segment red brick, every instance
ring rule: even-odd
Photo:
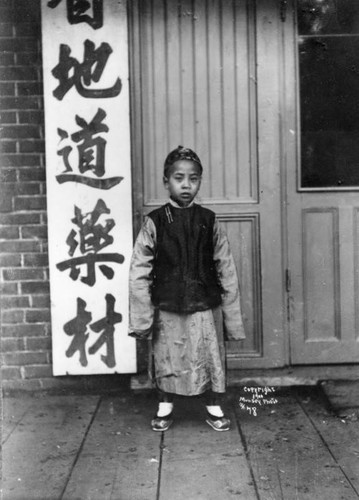
[[[34,139],[34,140],[25,141],[21,141],[20,144],[20,152],[23,153],[32,153],[36,152],[41,153],[45,152],[45,144],[44,140],[38,140]]]
[[[49,293],[49,283],[47,282],[42,282],[35,281],[31,282],[25,282],[21,283],[21,288],[22,294],[40,294]]]
[[[13,2],[12,0],[8,0],[5,4],[5,2],[0,3],[0,19],[4,22],[11,23],[14,19],[14,10]]]
[[[5,96],[15,96],[15,83],[9,82],[3,83],[5,82],[0,82],[0,95]]]
[[[2,141],[1,146],[1,151],[4,153],[16,153],[16,142],[14,141]]]
[[[6,297],[2,297],[1,301],[1,305],[3,309],[25,308],[31,307],[30,306],[30,298],[27,296],[10,296]]]
[[[50,296],[48,295],[33,295],[31,303],[32,307],[39,308],[46,308],[50,309]]]
[[[19,227],[15,226],[0,226],[0,239],[6,239],[10,240],[14,239],[18,239],[20,235]]]
[[[41,11],[40,6],[41,5],[39,1],[19,0],[15,0],[16,7],[12,14],[12,18],[16,23],[16,24],[24,22],[30,22],[35,24],[39,24],[41,20],[41,14],[40,16]]]
[[[4,214],[0,214],[0,224],[12,224],[17,225],[36,224],[40,223],[41,219],[41,214],[37,213],[18,213]]]
[[[3,254],[1,255],[0,256],[0,267],[20,267],[21,265],[21,256],[18,254]]]
[[[13,190],[10,184],[4,184],[1,188],[0,207],[0,211],[3,212],[8,212],[12,211],[13,207]]]
[[[18,114],[20,123],[25,123],[38,124],[42,125],[44,122],[44,112],[41,110],[35,110],[31,111],[20,111]]]
[[[20,310],[4,310],[1,315],[2,325],[11,324],[19,324],[24,322],[24,311]]]
[[[15,30],[16,36],[21,36],[19,37],[26,36],[36,37],[40,38],[41,32],[41,25],[38,23],[28,23],[24,22],[26,23],[20,23],[15,25]]]
[[[48,309],[30,309],[25,312],[25,322],[30,323],[43,323],[50,322],[51,318],[50,317],[50,310]]]
[[[49,263],[48,258],[48,254],[46,253],[36,253],[32,254],[25,254],[24,257],[24,266],[29,267],[33,266],[38,267],[48,267]]]
[[[38,73],[36,68],[32,66],[6,66],[4,67],[0,67],[0,77],[2,82],[9,81],[20,81],[18,80],[27,81],[38,81]]]
[[[43,388],[42,384],[44,380],[49,380],[45,379],[39,380],[41,379],[13,380],[5,380],[5,378],[2,382],[2,388],[5,395],[13,393],[17,391],[26,391],[30,392],[42,390]]]
[[[7,22],[12,22],[16,23],[23,22],[31,22],[36,21],[38,24],[40,20],[40,2],[34,1],[14,0],[14,8],[12,0],[8,0],[2,3],[0,9],[0,19],[4,19]]]
[[[46,210],[46,196],[20,196],[15,198],[14,203],[14,210]]]
[[[32,138],[40,138],[40,127],[36,125],[28,125],[22,124],[24,125],[4,125],[2,129],[2,137],[5,138],[18,139],[25,138],[23,139]]]
[[[19,367],[7,366],[2,366],[1,369],[1,375],[2,381],[6,380],[10,380],[13,381],[21,378],[21,372]]]
[[[38,226],[24,226],[21,230],[21,234],[23,239],[47,239],[47,228],[44,226],[36,225]]]
[[[9,154],[7,155],[2,155],[1,162],[2,160],[2,166],[15,167],[38,167],[41,161],[40,158],[41,155],[36,154],[32,155],[28,154],[29,155],[21,154]],[[31,175],[27,180],[37,180],[31,178]]]
[[[16,123],[16,112],[2,111],[0,113],[0,122],[4,124],[8,124]]]
[[[26,338],[25,340],[27,349],[30,350],[35,351],[39,351],[43,350],[48,351],[51,349],[52,345],[51,339],[50,335],[45,337],[40,337]]]
[[[15,211],[28,210],[46,210],[46,196],[21,196],[14,199],[14,207]]]
[[[0,241],[0,252],[9,253],[37,253],[41,250],[41,245],[39,241],[35,240],[12,240],[14,241],[8,240],[10,241]]]
[[[0,182],[15,182],[17,177],[17,174],[16,169],[10,168],[1,168],[0,166]]]
[[[43,352],[19,351],[20,352],[6,353],[2,354],[3,364],[7,365],[16,366],[36,364],[47,364],[47,353]]]
[[[17,195],[35,195],[40,194],[41,189],[39,183],[25,183],[17,182],[15,183],[8,183],[4,184],[4,189],[6,189],[12,197],[16,196]]]
[[[41,193],[41,190],[40,183],[36,182],[31,182],[26,183],[18,182],[14,185],[14,192],[18,195],[36,195]]]
[[[9,38],[0,38],[0,52],[36,52],[38,48],[38,44],[36,39],[32,37],[13,37]]]
[[[18,82],[17,85],[17,95],[21,96],[30,95],[43,95],[43,87],[41,82],[37,82],[30,81],[32,82]],[[14,94],[10,94],[8,95],[12,95]]]
[[[24,366],[22,370],[21,371],[24,379],[40,379],[50,377],[52,376],[52,366],[48,364],[45,364],[41,365],[37,364],[37,365]]]
[[[7,23],[1,22],[0,25],[0,37],[9,37],[13,36],[13,26],[11,23]]]
[[[15,281],[36,280],[42,280],[44,275],[42,269],[30,268],[16,268],[12,269],[3,269],[3,277],[4,281]]]
[[[2,338],[1,341],[2,352],[6,352],[21,351],[25,350],[25,342],[23,338],[19,337],[15,338]]]
[[[17,325],[2,325],[2,333],[4,337],[26,337],[43,336],[47,336],[47,325],[43,324],[21,324]]]
[[[38,110],[41,106],[41,101],[39,97],[35,96],[24,96],[20,97],[0,97],[0,108],[3,110]],[[0,70],[1,72],[1,67]]]
[[[0,281],[0,291],[3,296],[6,295],[12,295],[17,294],[18,290],[18,286],[17,283],[10,282],[8,283],[1,283]]]
[[[11,66],[15,65],[15,55],[14,53],[10,53],[6,52],[8,53],[0,53],[0,66],[3,67],[7,66]]]
[[[41,167],[36,167],[38,168],[22,168],[19,172],[19,180],[22,181],[40,181],[44,182],[46,179],[46,173],[45,168]]]
[[[38,52],[27,52],[21,53],[23,52],[14,53],[15,57],[16,65],[31,67],[38,66],[40,67],[41,63],[41,53],[40,51]]]

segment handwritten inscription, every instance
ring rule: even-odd
[[[274,397],[275,393],[275,387],[249,387],[245,386],[243,390],[246,395],[239,397],[239,406],[241,410],[246,411],[251,415],[256,416],[258,415],[258,407],[270,405],[274,405],[278,403],[278,399]]]

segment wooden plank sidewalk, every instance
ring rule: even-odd
[[[345,419],[337,416],[327,408],[325,401],[317,388],[276,390],[271,404],[256,404],[256,416],[250,409],[254,403],[243,406],[243,399],[253,397],[241,388],[231,388],[225,405],[232,420],[232,428],[229,432],[219,433],[212,430],[205,422],[204,404],[200,398],[177,398],[175,404],[175,422],[167,433],[153,433],[149,424],[156,408],[156,399],[154,393],[131,394],[51,396],[4,398],[3,403],[4,418],[2,432],[3,454],[2,500],[210,500],[238,498],[246,500],[350,500],[359,498],[359,421],[354,418]]]

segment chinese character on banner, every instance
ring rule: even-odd
[[[132,212],[131,155],[127,1],[99,0],[41,0],[46,159],[46,180],[49,266],[51,302],[51,325],[53,372],[54,376],[69,375],[87,375],[136,372],[136,342],[128,334],[128,319],[129,300],[128,283],[133,231]]]
[[[87,0],[66,0],[67,19],[70,24],[76,24],[84,22],[88,24],[94,29],[100,29],[103,25],[103,0],[93,0],[92,2]],[[60,4],[62,0],[50,0],[47,5],[51,8],[56,8]]]
[[[87,269],[87,275],[81,278],[82,282],[90,286],[94,285],[96,281],[95,266],[96,263],[109,262],[122,264],[124,261],[124,256],[117,253],[99,253],[99,251],[113,243],[113,238],[109,233],[115,225],[114,219],[106,219],[104,225],[97,221],[105,214],[111,213],[101,198],[92,212],[83,214],[79,208],[75,206],[75,217],[71,220],[77,227],[77,233],[73,228],[70,232],[65,243],[70,247],[68,253],[72,257],[78,247],[82,256],[69,259],[57,264],[57,268],[61,271],[70,269],[70,276],[73,280],[77,280],[80,274],[80,267],[84,265]],[[113,269],[105,264],[100,264],[99,267],[103,275],[108,279],[112,279],[114,275]]]
[[[107,350],[107,356],[101,355],[102,361],[110,368],[115,367],[114,338],[114,324],[122,322],[122,315],[114,311],[115,299],[111,294],[107,294],[105,298],[106,300],[106,316],[91,324],[90,327],[95,333],[102,333],[97,340],[89,349],[89,353],[94,354],[101,348],[103,344],[106,344]]]
[[[95,49],[95,44],[89,40],[84,41],[84,59],[82,63],[78,62],[75,58],[70,56],[71,52],[71,48],[65,44],[60,44],[59,57],[59,61],[52,71],[53,76],[59,80],[59,85],[52,93],[58,100],[62,100],[66,93],[75,85],[76,90],[82,97],[89,98],[110,98],[115,97],[121,93],[122,85],[120,78],[117,78],[113,86],[105,89],[89,88],[92,82],[99,82],[109,57],[113,50],[108,43],[103,42],[98,49]]]
[[[116,364],[114,346],[114,324],[122,322],[122,315],[114,311],[115,299],[112,294],[107,294],[105,298],[106,302],[106,315],[99,320],[89,325],[92,319],[92,314],[86,310],[87,303],[82,298],[77,298],[77,316],[64,325],[64,329],[65,333],[73,338],[66,352],[66,357],[72,357],[78,350],[80,357],[79,359],[82,366],[87,366],[88,362],[86,352],[86,344],[90,335],[88,328],[94,332],[101,334],[94,344],[89,347],[88,352],[90,355],[94,355],[100,350],[103,345],[106,345],[107,355],[101,355],[101,359],[109,368],[113,368]]]
[[[107,141],[98,134],[109,132],[108,126],[103,123],[106,113],[103,109],[99,108],[96,114],[89,124],[83,117],[75,116],[76,123],[81,127],[79,131],[71,134],[71,140],[77,144],[78,162],[77,167],[80,173],[83,174],[90,170],[97,178],[77,174],[73,174],[73,168],[70,163],[69,157],[73,149],[72,145],[66,145],[56,153],[63,158],[65,168],[65,172],[56,176],[57,181],[61,184],[65,182],[77,182],[94,188],[103,189],[109,189],[117,185],[124,178],[119,176],[103,179],[98,179],[105,174],[105,150]],[[60,137],[60,142],[69,138],[69,133],[65,130],[58,128],[58,134]]]
[[[64,330],[66,334],[73,337],[71,343],[66,352],[66,357],[72,357],[78,350],[80,356],[79,361],[82,366],[87,366],[88,362],[86,354],[86,343],[89,337],[89,333],[87,331],[87,325],[92,321],[92,314],[88,311],[86,311],[86,303],[83,299],[79,298],[77,300],[77,316],[64,325]]]

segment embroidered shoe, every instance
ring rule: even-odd
[[[230,419],[229,419],[225,416],[221,417],[217,417],[212,415],[207,411],[207,415],[206,422],[207,423],[215,430],[220,432],[224,431],[228,431],[230,428]]]
[[[151,422],[151,426],[153,431],[161,432],[163,431],[167,431],[172,424],[173,423],[172,412],[170,414],[164,417],[160,417],[156,416]]]

